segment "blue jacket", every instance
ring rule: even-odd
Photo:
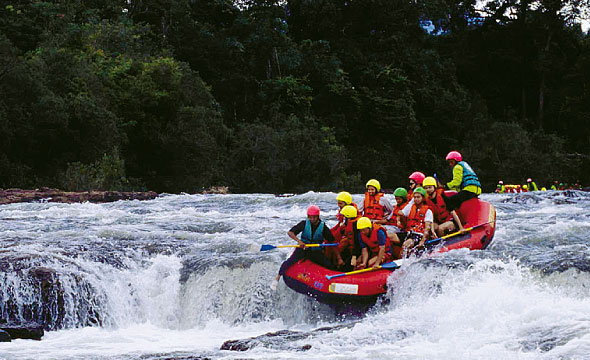
[[[467,186],[472,185],[474,185],[478,187],[482,187],[477,176],[469,164],[464,161],[460,161],[458,164],[463,168],[463,176],[461,185],[461,189],[463,189]]]
[[[305,228],[301,234],[301,239],[304,243],[309,244],[315,243],[318,244],[322,243],[324,241],[323,234],[324,225],[324,221],[320,221],[320,223],[314,233],[312,235],[312,228],[311,223],[309,219],[307,219],[305,224]]]

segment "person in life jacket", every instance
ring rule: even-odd
[[[411,206],[409,205],[404,208],[401,215],[407,218],[407,233],[402,247],[405,253],[414,246],[424,246],[426,240],[433,234],[433,230],[432,226],[434,218],[433,212],[426,203],[426,198],[427,194],[425,188],[419,187],[414,190],[414,202]]]
[[[550,190],[558,190],[558,181],[554,181],[551,187],[550,186]]]
[[[423,184],[427,194],[426,199],[426,203],[433,212],[434,221],[433,226],[434,231],[438,236],[442,236],[447,233],[453,232],[458,227],[462,232],[464,229],[458,216],[454,210],[450,211],[448,210],[443,196],[444,190],[443,188],[439,188],[436,179],[433,177],[428,177],[424,179]]]
[[[527,179],[528,191],[539,191],[539,190],[535,182],[530,178]]]
[[[341,211],[344,206],[350,205],[357,209],[357,205],[352,201],[352,197],[350,193],[345,191],[343,191],[337,194],[336,201],[337,199],[338,212],[336,216],[338,223],[330,229],[334,237],[336,242],[340,242],[343,235],[345,222],[346,218],[342,215]],[[341,266],[339,259],[339,250],[335,247],[325,247],[323,250],[327,258],[334,264],[338,264]]]
[[[289,258],[283,262],[276,277],[274,282],[271,284],[271,288],[276,289],[281,276],[287,271],[287,269],[300,260],[306,258],[326,268],[333,268],[331,264],[319,247],[306,248],[306,244],[320,244],[324,242],[331,243],[335,241],[331,231],[320,218],[320,208],[315,205],[310,205],[307,210],[307,219],[300,222],[289,230],[287,234],[290,238],[297,242],[299,246],[293,252]],[[296,236],[301,233],[300,239]]]
[[[526,184],[522,185],[521,189],[523,189],[520,191],[524,192],[528,192],[529,191],[528,186],[529,185]]]
[[[506,188],[502,180],[501,179],[498,183],[497,188],[495,192],[498,193],[504,193],[506,192]]]
[[[391,252],[391,245],[386,231],[381,225],[372,223],[370,219],[366,217],[361,217],[357,222],[357,228],[359,232],[358,239],[362,250],[360,263],[356,266],[359,270],[368,267],[376,267],[384,262],[391,261],[392,257]]]
[[[464,201],[477,197],[482,191],[480,182],[477,176],[469,164],[462,159],[462,155],[457,151],[452,151],[447,154],[446,159],[453,171],[453,179],[445,185],[448,189],[458,191],[456,195],[448,196],[444,195],[447,206],[450,210],[458,209]]]
[[[413,192],[415,188],[422,186],[422,183],[426,176],[421,172],[417,171],[412,173],[409,177],[409,183],[410,185],[409,190],[407,194],[407,201],[409,202],[412,200],[413,196]]]
[[[362,216],[367,217],[372,220],[382,220],[388,217],[393,209],[393,207],[389,201],[385,198],[383,192],[381,192],[381,184],[375,179],[371,179],[366,184],[366,191],[363,205],[358,208],[359,212]]]
[[[395,189],[393,194],[396,200],[396,204],[388,218],[383,221],[382,223],[386,229],[387,233],[392,245],[393,258],[397,259],[401,257],[401,249],[402,243],[399,236],[405,236],[405,228],[406,222],[404,217],[400,217],[401,212],[409,203],[407,199],[407,190],[401,187]]]
[[[344,219],[339,228],[339,247],[327,247],[327,249],[332,249],[336,251],[330,253],[329,260],[341,270],[348,271],[356,268],[357,262],[360,258],[361,254],[361,250],[360,245],[357,239],[358,235],[358,231],[356,226],[356,222],[360,217],[358,214],[357,208],[351,205],[345,205],[339,212]]]

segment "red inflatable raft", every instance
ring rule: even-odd
[[[394,270],[379,270],[335,278],[329,280],[325,277],[341,273],[340,272],[327,269],[306,259],[296,263],[287,270],[283,278],[287,286],[297,292],[314,297],[320,302],[329,304],[350,303],[368,303],[375,302],[378,297],[386,292],[387,279]],[[494,206],[485,201],[475,198],[464,202],[457,212],[465,228],[478,226],[469,232],[445,239],[432,249],[436,252],[443,252],[455,249],[466,248],[473,250],[485,249],[492,241],[495,230],[496,212]]]

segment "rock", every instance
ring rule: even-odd
[[[158,194],[152,191],[144,192],[129,192],[105,191],[66,192],[58,189],[44,188],[31,190],[15,189],[0,189],[0,204],[5,204],[23,202],[32,202],[36,201],[45,202],[74,203],[88,202],[99,203],[112,202],[120,200],[148,200],[156,198]]]
[[[228,187],[226,186],[212,186],[202,192],[204,194],[229,194],[230,192]]]
[[[31,323],[26,324],[4,324],[0,325],[0,329],[9,334],[12,339],[18,339],[16,338],[24,339],[41,340],[44,334],[44,330],[42,326],[37,324]]]
[[[5,331],[4,330],[0,330],[0,342],[11,342],[11,338],[10,334],[9,334]]]
[[[220,350],[241,351],[246,351],[255,347],[260,346],[277,349],[293,351],[306,351],[313,347],[309,344],[301,346],[294,346],[295,342],[305,339],[312,338],[320,334],[354,326],[354,322],[350,324],[340,325],[332,327],[326,327],[317,329],[307,332],[285,330],[281,330],[276,332],[271,332],[255,337],[238,340],[229,340],[223,343]]]

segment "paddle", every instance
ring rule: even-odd
[[[430,245],[432,244],[448,238],[456,236],[470,231],[474,229],[488,224],[494,221],[490,221],[485,223],[484,223],[471,227],[463,229],[466,231],[458,231],[454,233],[449,234],[435,239],[429,240],[425,242],[425,245]]]
[[[377,267],[374,267],[358,270],[332,275],[326,275],[326,279],[330,280],[334,278],[340,277],[357,274],[361,273],[368,272],[380,269],[388,269],[392,270],[400,267],[403,261],[404,260],[400,259],[395,261],[385,263]]]
[[[266,251],[278,248],[301,247],[299,246],[301,245],[280,245],[276,246],[270,245],[262,245],[259,251]],[[337,246],[340,244],[338,243],[328,243],[326,244],[306,244],[306,247],[328,247]]]

